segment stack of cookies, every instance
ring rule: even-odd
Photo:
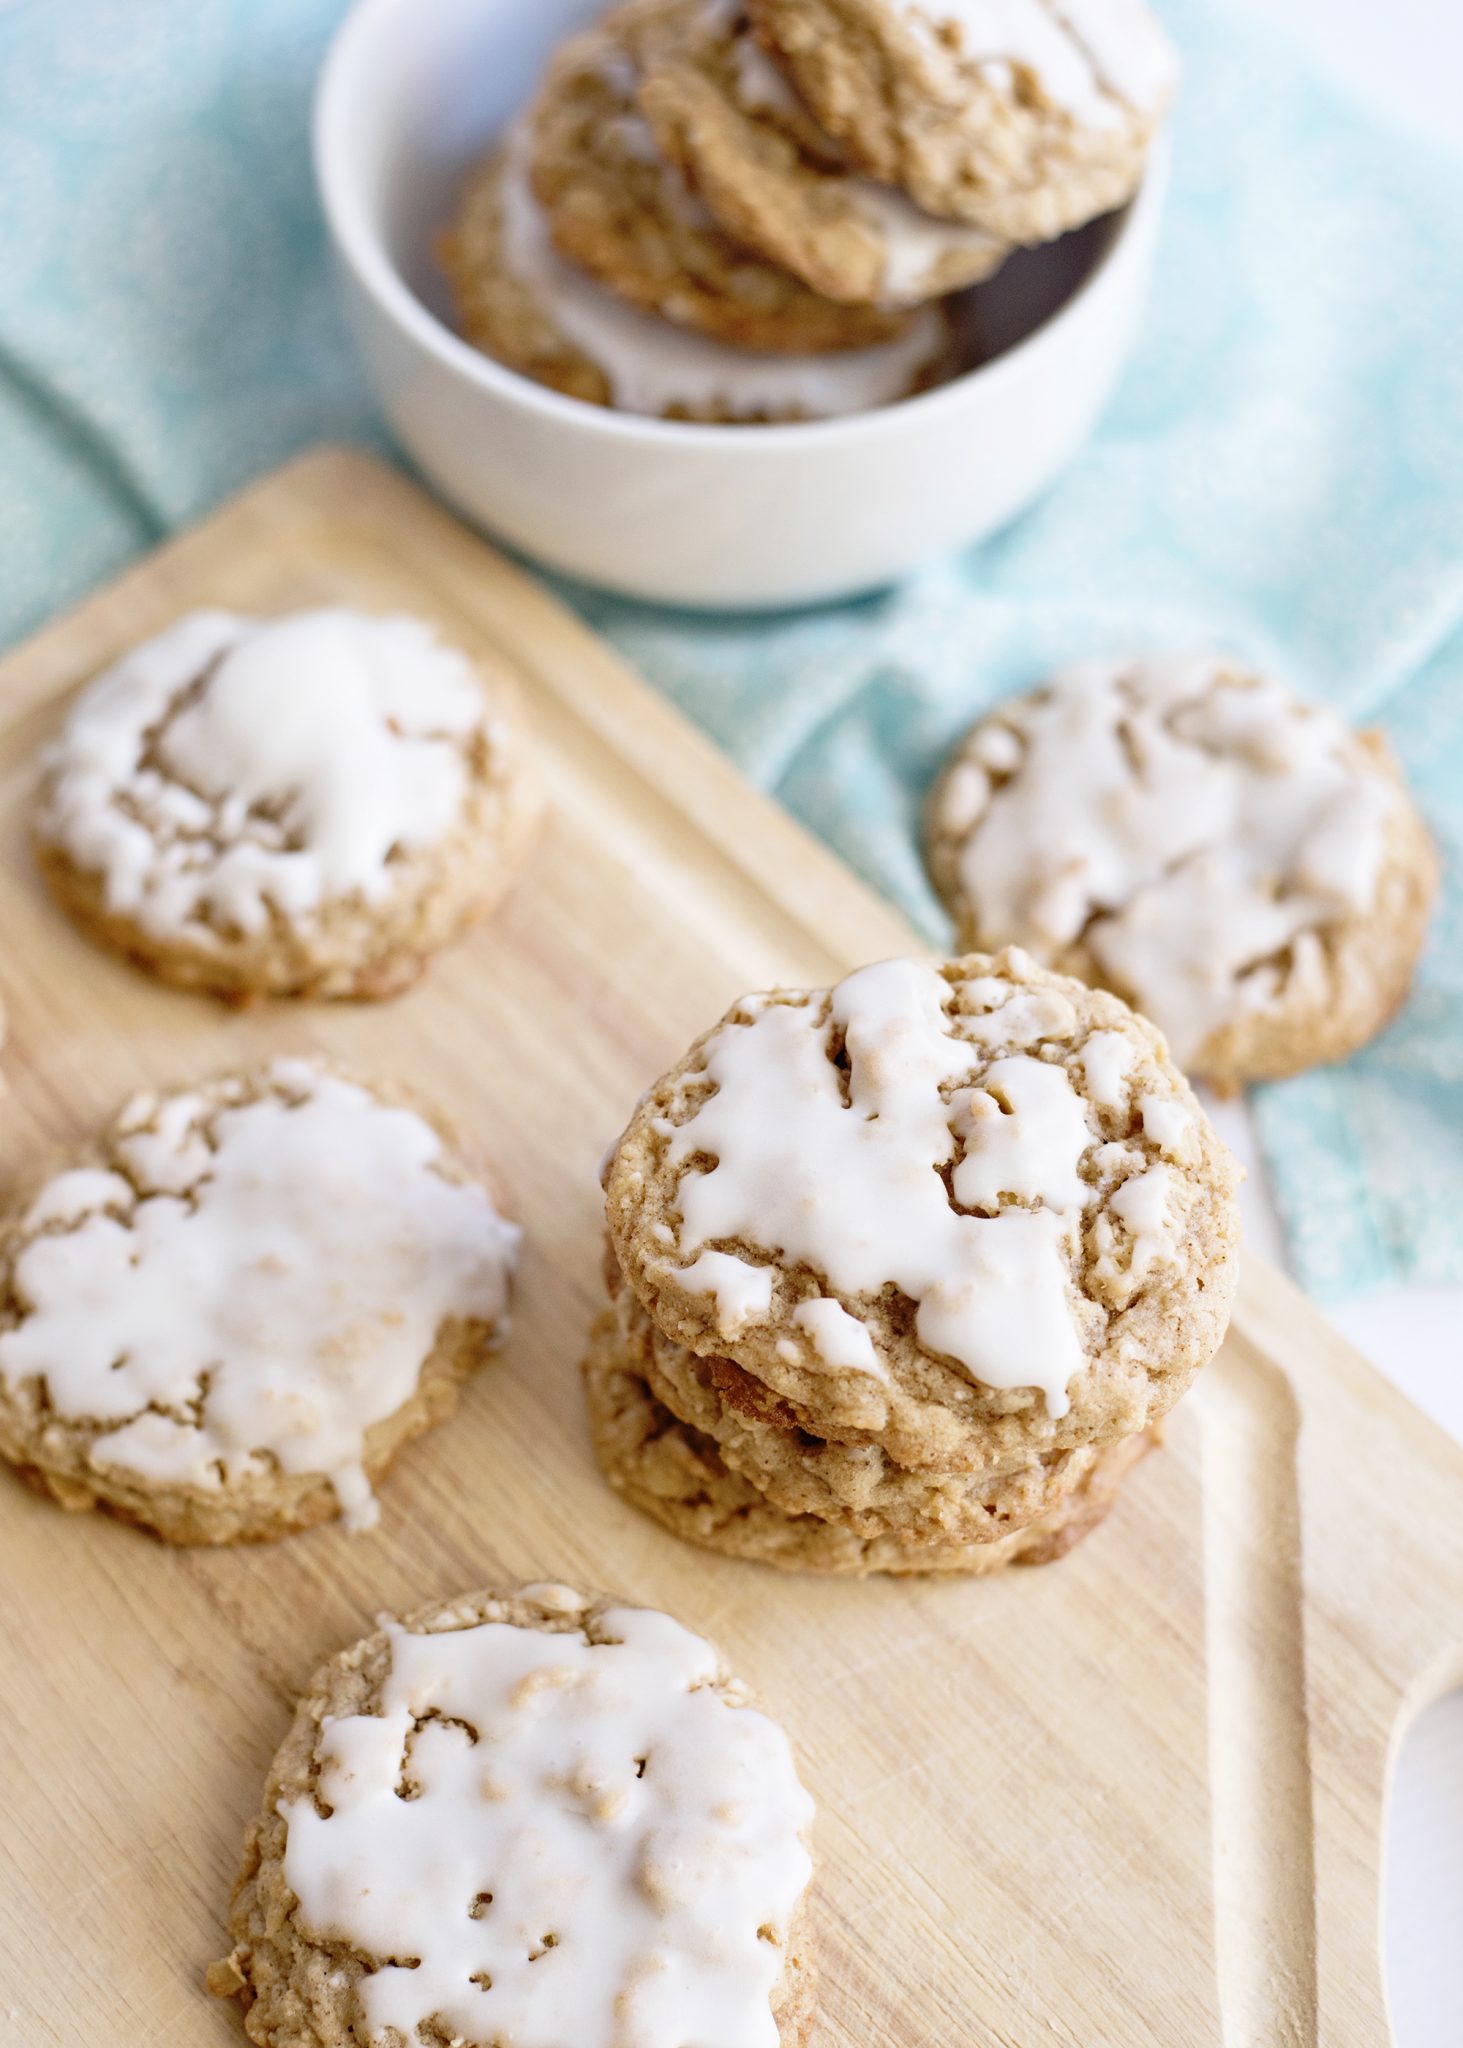
[[[995,957],[879,963],[828,989],[775,992],[742,1000],[644,1098],[605,1167],[610,1305],[597,1322],[585,1371],[596,1450],[611,1485],[668,1529],[709,1548],[790,1568],[853,1573],[983,1572],[1058,1557],[1099,1520],[1160,1421],[1222,1342],[1237,1268],[1236,1170],[1154,1028],[1115,997],[1042,969],[1015,948]]]
[[[537,101],[472,178],[442,252],[464,333],[488,354],[547,385],[590,402],[645,414],[721,422],[784,420],[856,412],[906,396],[953,370],[953,330],[940,302],[994,273],[1014,247],[1045,242],[1125,202],[1135,190],[1174,83],[1173,52],[1142,0],[1085,0],[1080,11],[1044,0],[627,0],[556,53]]]

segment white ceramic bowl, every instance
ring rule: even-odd
[[[993,533],[1036,498],[1083,443],[1121,368],[1141,310],[1161,206],[1164,165],[1156,156],[1143,190],[1126,212],[1061,243],[1016,257],[973,298],[985,333],[1018,338],[979,368],[919,397],[851,418],[782,426],[703,426],[636,418],[562,397],[489,360],[454,334],[431,249],[467,169],[529,96],[550,47],[600,10],[601,0],[359,0],[332,45],[317,95],[314,142],[318,183],[367,369],[396,433],[427,475],[461,511],[554,568],[627,594],[689,606],[745,608],[803,603],[880,587],[929,557]]]

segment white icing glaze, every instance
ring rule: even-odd
[[[1052,1211],[1009,1209],[991,1219],[972,1219],[957,1279],[936,1279],[921,1304],[917,1327],[933,1350],[946,1352],[968,1366],[975,1378],[997,1387],[1035,1385],[1044,1393],[1049,1416],[1057,1420],[1069,1410],[1069,1381],[1083,1368],[1084,1356],[1067,1297],[1065,1256],[1072,1236],[1070,1220]]]
[[[358,1986],[362,2041],[416,2040],[418,2026],[432,2017],[462,2041],[553,2048],[777,2048],[770,1999],[784,1968],[791,1919],[812,1872],[804,1837],[813,1816],[784,1735],[768,1718],[713,1691],[715,1652],[664,1614],[617,1609],[604,1617],[612,1644],[490,1623],[447,1633],[415,1634],[390,1626],[390,1664],[377,1713],[324,1720],[319,1739],[321,1814],[308,1799],[287,1804],[284,1872],[306,1930],[379,1958]]]
[[[1077,1027],[1076,1014],[1069,1000],[1055,989],[1035,987],[1014,987],[994,977],[970,985],[967,994],[979,994],[993,1006],[988,1015],[969,1018],[966,1029],[975,1043],[1023,1048],[1045,1041],[1060,1041],[1073,1035]],[[1025,972],[1032,963],[1015,947],[1009,953],[1013,972]]]
[[[268,1072],[273,1093],[220,1111],[197,1095],[137,1101],[117,1153],[145,1191],[140,1195],[121,1174],[71,1171],[49,1184],[26,1220],[70,1226],[35,1238],[15,1260],[14,1286],[28,1313],[0,1339],[0,1375],[11,1387],[39,1376],[55,1413],[103,1424],[90,1461],[152,1479],[214,1489],[274,1462],[283,1472],[327,1475],[352,1526],[369,1526],[376,1513],[363,1465],[365,1432],[409,1399],[441,1325],[451,1317],[501,1321],[518,1238],[481,1186],[455,1184],[436,1170],[442,1143],[425,1120],[301,1062],[279,1060]]]
[[[942,828],[952,834],[962,836],[973,828],[986,808],[990,791],[989,779],[977,763],[963,760],[956,765],[947,778],[940,796],[939,819]]]
[[[1159,1162],[1128,1179],[1110,1196],[1107,1208],[1134,1234],[1135,1242],[1129,1269],[1133,1281],[1140,1281],[1153,1265],[1170,1254],[1173,1241],[1166,1221],[1172,1185],[1172,1169]]]
[[[801,1302],[793,1311],[792,1320],[807,1333],[814,1352],[821,1363],[835,1371],[852,1371],[887,1379],[887,1371],[878,1358],[867,1329],[838,1302],[829,1296]]]
[[[677,1271],[678,1284],[691,1293],[710,1293],[713,1297],[719,1334],[730,1338],[750,1321],[767,1319],[771,1307],[773,1278],[771,1266],[755,1266],[732,1255],[714,1250],[703,1250],[693,1264]]]
[[[640,70],[629,50],[608,36],[599,44],[598,61],[594,68],[606,87],[628,107],[633,106],[641,77]],[[652,143],[647,161],[659,159]]]
[[[576,1589],[557,1582],[533,1582],[520,1588],[521,1596],[545,1613],[552,1615],[569,1615],[581,1613],[591,1604],[588,1598]]]
[[[985,768],[997,773],[1007,773],[1016,766],[1021,756],[1021,744],[1016,734],[1000,724],[991,724],[978,734],[974,749],[976,756]]]
[[[710,35],[729,34],[732,38],[731,46],[737,104],[746,112],[809,118],[789,81],[745,27],[737,29],[738,5],[726,5],[723,0],[711,0],[703,18],[704,31]]]
[[[79,1168],[60,1173],[44,1187],[25,1213],[21,1227],[27,1234],[57,1224],[72,1225],[93,1213],[116,1209],[129,1210],[134,1199],[132,1187],[122,1176],[99,1169]]]
[[[1080,1056],[1086,1087],[1093,1102],[1102,1108],[1116,1109],[1125,1105],[1127,1098],[1126,1080],[1135,1060],[1135,1046],[1121,1031],[1103,1030],[1091,1033],[1083,1046]]]
[[[701,231],[715,230],[717,224],[709,209],[698,198],[681,172],[660,152],[650,126],[637,110],[637,95],[642,72],[628,50],[606,38],[595,70],[608,92],[620,102],[618,110],[602,117],[600,126],[606,145],[620,156],[657,173],[661,200],[676,218]]]
[[[1166,1032],[1179,1063],[1193,1059],[1212,1032],[1273,1000],[1279,983],[1272,956],[1373,900],[1393,794],[1330,711],[1297,705],[1274,684],[1245,678],[1212,659],[1075,667],[1056,678],[1045,696],[1005,713],[1025,742],[1021,766],[995,791],[960,854],[961,880],[988,943],[1016,940],[1054,951],[1082,936],[1102,966]]]
[[[999,1209],[1003,1199],[1013,1197],[1059,1210],[1081,1208],[1088,1194],[1077,1167],[1092,1139],[1083,1105],[1063,1068],[1020,1054],[994,1061],[985,1074],[983,1088],[962,1093],[956,1108],[956,1125],[965,1147],[953,1176],[955,1199],[965,1207],[982,1211]]]
[[[1184,1162],[1197,1152],[1194,1118],[1184,1105],[1170,1097],[1161,1097],[1148,1093],[1141,1098],[1139,1105],[1144,1132],[1165,1156]]]
[[[998,239],[971,225],[940,220],[924,212],[897,189],[866,179],[850,180],[850,195],[855,209],[877,238],[883,255],[881,302],[894,306],[913,304],[927,298],[944,265],[952,256],[986,263],[994,269],[1005,247]]]
[[[930,310],[895,341],[872,348],[808,355],[776,354],[734,349],[630,307],[566,263],[553,247],[544,216],[531,190],[526,165],[526,130],[521,124],[510,139],[502,185],[502,236],[504,266],[536,299],[565,338],[606,375],[616,408],[655,417],[677,407],[700,414],[718,410],[742,418],[799,413],[819,419],[876,408],[906,395],[920,371],[939,356],[944,335],[939,316]]]
[[[84,870],[101,874],[107,905],[156,934],[208,938],[208,918],[245,935],[267,930],[272,907],[291,919],[307,919],[329,901],[356,895],[375,903],[390,892],[392,851],[420,849],[445,839],[459,819],[468,785],[460,743],[486,721],[487,705],[470,663],[415,618],[373,618],[337,608],[257,622],[218,612],[192,613],[128,654],[84,691],[49,757],[50,785],[41,827]],[[156,831],[140,823],[133,809],[162,822]]]
[[[1071,35],[1083,48],[1103,86],[1133,107],[1151,114],[1162,109],[1174,91],[1178,73],[1177,52],[1147,0],[1056,0],[1057,10]]]
[[[962,51],[1003,84],[1013,66],[1034,76],[1044,96],[1081,123],[1102,127],[1115,122],[1122,102],[1150,115],[1160,110],[1173,90],[1177,67],[1173,46],[1144,0],[898,0],[913,26],[927,30],[958,29]]]
[[[1082,1189],[1070,1151],[1081,1109],[1064,1076],[1027,1075],[1032,1060],[998,1060],[999,1086],[1013,1105],[1010,1134],[989,1140],[994,1180],[1071,1200],[1074,1207],[971,1216],[953,1208],[939,1169],[956,1160],[957,1132],[977,1118],[967,1089],[946,1100],[941,1089],[973,1077],[982,1050],[953,1036],[945,1010],[948,987],[932,966],[893,960],[855,973],[834,989],[826,1018],[812,1005],[768,1004],[747,1021],[726,1025],[707,1042],[706,1068],[717,1088],[673,1134],[666,1157],[673,1168],[704,1152],[718,1161],[709,1171],[687,1171],[678,1184],[681,1253],[689,1258],[712,1240],[735,1240],[812,1267],[836,1294],[869,1298],[891,1283],[916,1302],[920,1339],[991,1387],[1039,1387],[1053,1417],[1066,1412],[1068,1383],[1084,1356],[1070,1309],[1066,1259]],[[979,1143],[954,1169],[984,1196],[990,1193]],[[846,1048],[848,1102],[830,1053],[836,1029]]]

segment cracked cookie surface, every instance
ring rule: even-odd
[[[870,175],[903,187],[930,213],[966,220],[1014,243],[1041,243],[1129,200],[1141,180],[1147,153],[1175,87],[1176,59],[1162,27],[1141,0],[759,0],[746,0],[752,20],[822,125]]]
[[[134,1099],[92,1152],[45,1182],[0,1236],[0,1452],[67,1509],[103,1508],[179,1543],[270,1539],[342,1514],[357,1529],[376,1520],[375,1484],[407,1441],[453,1412],[459,1384],[501,1339],[519,1236],[483,1178],[424,1114],[301,1060],[278,1060],[258,1073]]]
[[[494,907],[513,881],[541,810],[513,682],[505,671],[482,671],[420,620],[333,608],[255,620],[217,611],[193,612],[130,651],[83,690],[45,759],[31,826],[39,864],[60,901],[89,933],[169,982],[243,1003],[264,996],[368,998],[392,995],[418,978],[430,957]]]
[[[613,16],[558,50],[533,111],[533,186],[559,252],[620,296],[651,313],[735,347],[766,351],[815,352],[865,347],[896,338],[909,324],[901,312],[838,305],[725,232],[676,167],[661,152],[635,101],[642,78]]]
[[[606,1215],[617,1262],[649,1315],[667,1335],[702,1356],[728,1358],[791,1404],[800,1425],[823,1437],[880,1442],[902,1467],[1002,1477],[1052,1454],[1129,1435],[1165,1414],[1222,1341],[1237,1265],[1236,1170],[1152,1027],[1112,996],[1049,973],[1014,949],[994,959],[881,962],[829,990],[779,991],[745,999],[646,1095],[606,1166]]]
[[[428,1607],[385,1625],[328,1662],[308,1686],[271,1768],[231,1903],[232,1954],[208,1974],[217,1995],[241,1997],[252,2040],[340,2048],[366,2040],[572,2040],[577,2048],[608,2048],[631,2037],[644,2048],[680,2048],[689,2039],[802,2048],[813,2023],[814,1971],[807,1899],[812,1811],[785,1735],[729,1672],[715,1648],[666,1615],[550,1583]]]
[[[712,0],[631,0],[616,18],[643,71],[637,100],[661,151],[683,169],[692,187],[727,231],[828,298],[863,307],[916,305],[991,276],[1006,256],[1010,244],[969,223],[932,218],[900,190],[852,172],[839,146],[819,130],[786,81],[753,37],[743,9]]]
[[[1328,708],[1300,703],[1274,683],[1217,656],[1079,664],[1036,691],[994,707],[959,744],[929,800],[926,838],[931,874],[969,946],[1021,945],[1051,966],[1114,989],[1160,1026],[1179,1065],[1226,1089],[1344,1057],[1382,1028],[1407,994],[1436,884],[1437,858],[1382,735],[1351,732]]]

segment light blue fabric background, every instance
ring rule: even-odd
[[[1451,875],[1417,994],[1395,1028],[1345,1067],[1258,1092],[1256,1121],[1299,1274],[1321,1296],[1395,1279],[1463,1281],[1463,166],[1364,118],[1256,21],[1218,0],[1166,0],[1187,63],[1171,205],[1151,312],[1136,359],[1094,443],[1046,501],[1002,538],[879,599],[789,618],[693,622],[576,590],[571,599],[766,785],[940,940],[947,929],[921,875],[914,832],[921,795],[945,747],[975,710],[1067,657],[1136,646],[1224,644],[1391,732],[1442,844]],[[312,77],[343,0],[12,0],[0,9],[0,640],[22,635],[171,528],[301,445],[327,436],[379,439],[326,276],[304,138]]]

